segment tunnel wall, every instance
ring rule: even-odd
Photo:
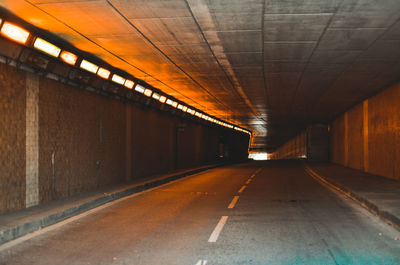
[[[0,213],[6,210],[14,210],[19,209],[25,206],[25,125],[25,108],[26,104],[25,81],[25,75],[14,68],[8,67],[4,64],[0,64]],[[15,78],[8,79],[9,76],[13,76]]]
[[[98,94],[73,86],[68,85],[0,63],[0,214],[36,205],[48,201],[67,197],[104,186],[120,184],[148,176],[214,163],[239,161],[247,158],[249,135],[185,118],[148,106],[131,103]]]
[[[311,162],[325,162],[329,160],[329,133],[328,126],[324,124],[315,124],[311,125],[304,131],[288,141],[276,150],[271,154],[269,156],[270,159],[306,159]]]
[[[400,106],[399,102],[400,94],[400,82],[361,103],[351,109],[336,119],[331,126],[332,130],[331,137],[331,156],[332,162],[356,169],[394,179],[400,180]]]
[[[304,131],[284,144],[274,152],[269,155],[270,160],[271,159],[291,159],[306,158],[307,154],[307,133],[308,132]]]

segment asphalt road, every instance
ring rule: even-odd
[[[48,231],[0,252],[0,264],[41,264],[61,265],[82,264],[193,265],[206,264],[210,265],[257,264],[400,264],[400,240],[394,240],[400,233],[350,200],[333,192],[309,176],[297,162],[269,162],[265,163],[251,163],[210,170],[122,200],[63,224],[57,225]]]

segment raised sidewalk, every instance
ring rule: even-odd
[[[317,164],[307,163],[305,166],[309,174],[315,178],[344,193],[381,218],[390,223],[400,231],[400,181],[386,178],[370,174],[357,170],[334,164]]]

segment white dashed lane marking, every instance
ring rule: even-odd
[[[224,226],[225,225],[228,218],[228,216],[222,216],[220,220],[212,233],[208,241],[209,242],[216,242]]]
[[[237,192],[239,193],[243,192],[243,191],[246,187],[246,185],[245,185]]]
[[[239,196],[234,196],[233,200],[231,202],[228,207],[230,209],[234,208],[234,207],[237,202],[239,198]]]

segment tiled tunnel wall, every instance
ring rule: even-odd
[[[78,193],[151,175],[223,161],[236,161],[247,158],[249,136],[245,134],[206,125],[145,106],[124,102],[74,87],[0,63],[0,214],[39,204],[51,200],[67,197]],[[220,158],[220,143],[224,143],[225,159]]]
[[[25,174],[26,170],[25,163],[25,146],[26,142],[25,129],[25,114],[26,101],[25,82],[25,73],[0,63],[0,212],[15,210],[25,206],[25,199],[26,179]],[[14,76],[10,80],[8,76]]]
[[[400,106],[399,102],[400,94],[400,83],[397,83],[354,107],[339,117],[332,123],[331,138],[331,158],[332,162],[374,174],[394,179],[400,180]]]

